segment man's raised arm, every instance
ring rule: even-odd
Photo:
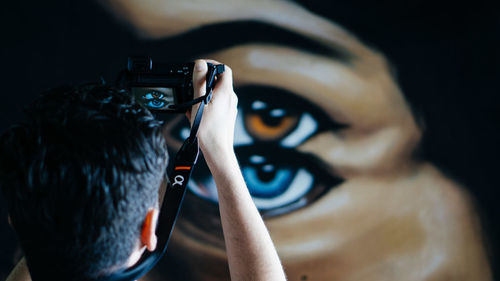
[[[213,96],[209,104],[205,107],[198,135],[201,149],[217,186],[221,218],[231,278],[233,280],[286,280],[285,275],[278,256],[269,234],[259,213],[252,200],[240,170],[233,148],[233,140],[235,123],[237,111],[237,97],[233,90],[231,69],[226,66],[226,71],[219,78],[213,92]],[[204,94],[205,84],[205,78],[207,71],[207,61],[199,60],[196,63],[193,78],[194,92],[195,98]],[[190,121],[194,119],[198,104],[192,108]],[[214,61],[208,61],[215,64],[220,64]]]

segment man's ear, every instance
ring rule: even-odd
[[[157,241],[157,237],[155,233],[159,212],[160,211],[156,208],[150,208],[147,213],[144,222],[141,234],[141,244],[146,247],[149,251],[153,251],[156,249]]]

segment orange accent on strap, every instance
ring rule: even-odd
[[[175,167],[175,170],[189,170],[192,168],[188,166],[178,166],[180,167]]]

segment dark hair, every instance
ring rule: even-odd
[[[26,109],[26,120],[8,129],[0,138],[0,184],[8,203],[10,217],[26,256],[33,279],[50,279],[79,280],[90,280],[113,269],[124,265],[139,240],[141,227],[148,209],[157,205],[158,190],[164,178],[168,158],[166,143],[161,131],[161,123],[124,91],[106,86],[92,84],[73,87],[62,87],[44,93]]]

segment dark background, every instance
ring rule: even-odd
[[[498,273],[499,233],[498,173],[500,108],[497,82],[499,77],[500,17],[491,3],[480,2],[459,4],[436,3],[429,1],[348,1],[332,4],[327,1],[297,1],[316,13],[331,19],[350,30],[366,43],[384,53],[396,68],[398,80],[407,98],[424,125],[424,138],[420,154],[441,168],[445,173],[463,183],[475,198],[484,228],[494,266]],[[156,57],[177,52],[180,58],[187,55],[186,50],[176,47],[175,40],[158,42],[136,39],[126,27],[119,24],[93,1],[69,1],[55,0],[2,3],[0,14],[2,32],[1,49],[0,132],[21,117],[21,109],[42,90],[62,84],[97,81],[101,76],[108,81],[114,79],[118,70],[124,67],[126,57],[131,54],[149,54]],[[5,201],[0,197],[0,279],[5,278],[13,266],[13,255],[17,247],[14,234],[7,225]]]

